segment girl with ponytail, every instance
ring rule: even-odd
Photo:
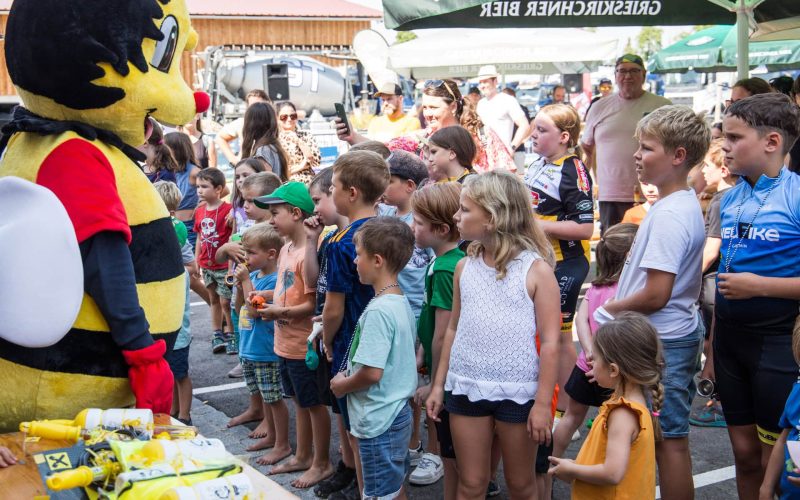
[[[151,182],[166,181],[177,183],[176,174],[179,166],[170,147],[165,143],[163,130],[159,124],[152,118],[148,118],[152,128],[152,132],[145,142],[139,149],[146,154],[146,159],[142,168],[145,174]]]
[[[575,460],[549,457],[553,466],[548,473],[572,484],[572,499],[603,499],[626,498],[654,499],[655,495],[655,442],[661,440],[661,430],[658,417],[662,407],[664,390],[661,382],[664,363],[661,344],[656,330],[642,314],[628,312],[619,315],[599,328],[594,338],[591,374],[599,385],[614,391],[612,398],[604,403],[593,423],[590,433]]]

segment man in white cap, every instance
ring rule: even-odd
[[[385,142],[397,137],[402,136],[419,129],[420,125],[419,119],[413,116],[407,115],[403,112],[403,98],[401,86],[390,82],[381,85],[373,96],[381,99],[381,115],[371,120],[368,128],[367,135],[370,139]]]
[[[512,152],[522,145],[530,134],[530,125],[518,103],[514,97],[497,91],[497,83],[498,74],[494,65],[487,65],[480,68],[478,76],[480,90],[484,97],[478,102],[477,112],[483,123],[494,130]],[[518,127],[516,133],[512,132],[515,125]]]

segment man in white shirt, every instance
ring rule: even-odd
[[[530,125],[516,99],[506,94],[498,92],[497,87],[498,74],[494,65],[488,65],[480,68],[478,76],[479,82],[479,88],[484,97],[478,102],[477,112],[483,123],[495,131],[512,152],[523,143],[530,134]],[[518,127],[516,133],[513,133],[514,124]]]
[[[230,143],[237,139],[242,139],[242,130],[244,123],[244,118],[240,117],[224,125],[217,134],[215,138],[215,143],[220,150],[231,165],[235,165],[240,159],[240,155],[233,152]],[[263,102],[273,104],[266,92],[260,89],[249,91],[245,99],[247,107],[256,102]]]

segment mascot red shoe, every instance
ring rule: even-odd
[[[14,429],[20,421],[72,417],[85,407],[113,408],[134,405],[168,413],[172,398],[172,375],[163,355],[173,344],[181,323],[184,304],[184,273],[177,239],[164,204],[135,161],[143,158],[135,148],[145,142],[150,116],[165,123],[184,124],[198,111],[193,94],[180,75],[180,54],[197,43],[184,0],[14,0],[5,33],[6,66],[23,102],[2,132],[0,172],[0,430]]]

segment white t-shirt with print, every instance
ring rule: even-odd
[[[693,191],[689,189],[673,193],[655,203],[645,217],[637,233],[620,278],[616,296],[617,300],[628,297],[645,286],[648,268],[674,274],[675,278],[671,296],[665,307],[647,316],[662,339],[680,338],[691,333],[698,325],[697,302],[700,294],[702,254],[705,239],[704,222],[700,205]]]

